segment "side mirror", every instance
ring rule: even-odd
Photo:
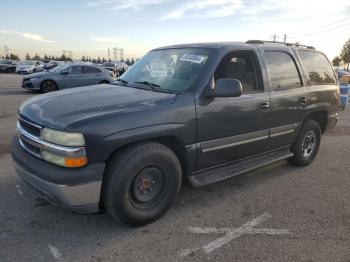
[[[236,79],[228,78],[223,78],[216,81],[216,84],[214,88],[211,93],[213,97],[238,97],[242,95],[242,85],[240,81]]]

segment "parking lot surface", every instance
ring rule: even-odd
[[[48,204],[21,181],[14,171],[9,153],[9,143],[14,134],[18,108],[25,99],[40,94],[21,89],[21,76],[13,74],[0,74],[0,261],[309,261],[350,261],[350,117],[349,108],[341,114],[341,119],[335,129],[322,137],[322,144],[317,158],[312,164],[304,168],[298,168],[288,165],[286,161],[213,185],[195,189],[184,185],[177,201],[174,206],[164,217],[152,224],[137,229],[117,224],[107,214],[89,215],[76,215]]]

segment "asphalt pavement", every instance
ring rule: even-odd
[[[184,184],[180,195],[173,208],[161,219],[147,226],[135,229],[115,223],[107,214],[87,215],[77,215],[50,205],[24,184],[14,171],[9,153],[9,143],[14,134],[18,108],[23,100],[40,94],[21,89],[21,76],[13,74],[0,74],[0,261],[176,261],[335,261],[350,262],[350,110],[341,113],[341,119],[334,130],[324,135],[318,157],[312,164],[304,168],[292,167],[284,161],[220,183],[196,189]]]

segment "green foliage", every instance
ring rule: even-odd
[[[31,58],[29,54],[27,53],[25,57],[25,60],[30,60]]]
[[[341,58],[338,56],[337,56],[333,58],[332,62],[333,66],[339,66],[341,61]]]
[[[348,40],[347,40],[343,47],[341,51],[340,57],[345,64],[347,64],[347,69],[349,69],[350,57],[350,39]]]

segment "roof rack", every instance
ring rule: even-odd
[[[302,45],[298,43],[290,43],[286,42],[272,41],[256,40],[249,40],[245,42],[248,44],[262,44],[267,43],[278,44],[282,44],[288,46],[302,47],[304,48],[316,50],[315,49],[313,46]]]

